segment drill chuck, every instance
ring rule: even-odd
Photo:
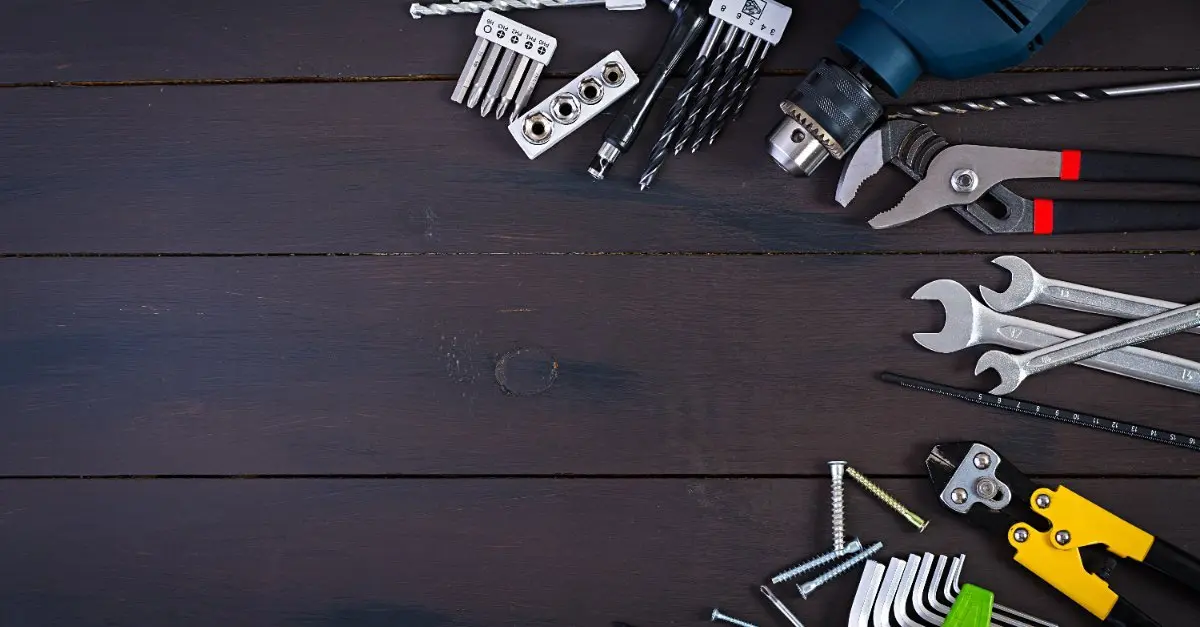
[[[785,117],[767,138],[769,153],[778,166],[794,176],[809,176],[830,156],[840,160],[856,146],[883,114],[883,106],[871,95],[870,86],[864,78],[827,59],[822,59],[818,65],[788,96],[780,105]]]

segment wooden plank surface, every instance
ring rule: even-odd
[[[3,292],[17,305],[0,310],[0,348],[6,357],[0,388],[0,475],[180,474],[806,474],[820,468],[835,442],[860,442],[863,470],[888,474],[913,472],[911,456],[934,439],[967,437],[999,441],[1022,453],[1039,453],[1031,471],[1061,474],[1196,475],[1200,460],[1191,453],[983,410],[874,381],[885,370],[986,389],[990,380],[971,376],[976,351],[940,356],[917,347],[909,334],[940,329],[943,318],[939,305],[906,300],[917,287],[939,277],[1004,288],[1008,276],[982,256],[651,257],[605,256],[30,259],[4,259]],[[1076,368],[1064,368],[1029,380],[1016,396],[1195,434],[1193,395]],[[1200,263],[1191,255],[1040,255],[1027,258],[1048,276],[1185,302],[1193,302]],[[1104,326],[1102,318],[1031,309],[1023,315],[1089,331]],[[1164,340],[1164,351],[1199,358],[1195,335]]]
[[[7,567],[0,571],[0,624],[243,625],[462,627],[553,625],[607,626],[615,618],[643,627],[701,625],[714,605],[763,626],[786,624],[758,597],[757,583],[827,544],[826,483],[818,480],[544,480],[375,481],[349,480],[0,481],[0,543]],[[886,558],[916,552],[967,554],[962,580],[993,589],[1002,603],[1033,612],[1064,627],[1082,627],[1096,622],[1008,559],[1009,548],[938,507],[923,480],[885,480],[883,484],[932,520],[922,535],[858,490],[848,492],[849,527],[865,539],[884,538]],[[1200,549],[1196,518],[1177,515],[1170,503],[1193,489],[1194,481],[1074,481],[1070,486],[1194,552]],[[1200,604],[1133,565],[1117,570],[1114,585],[1169,627],[1192,625]],[[777,590],[807,625],[840,625],[845,621],[858,576],[847,576],[803,601],[784,585]]]
[[[11,90],[0,102],[0,139],[15,160],[0,184],[0,253],[481,252],[710,251],[1161,250],[1194,248],[1194,233],[1063,236],[983,236],[949,211],[894,230],[871,231],[865,220],[899,200],[907,180],[897,172],[885,172],[848,210],[832,202],[839,166],[832,161],[812,180],[793,179],[780,172],[764,153],[763,136],[780,118],[775,101],[796,79],[763,79],[747,112],[710,151],[671,159],[650,191],[638,192],[635,183],[661,122],[662,110],[634,150],[617,164],[610,180],[597,183],[584,172],[608,122],[604,115],[535,162],[525,160],[502,124],[448,103],[448,83],[111,88]],[[1193,154],[1195,94],[1178,94],[1077,106],[1010,111],[935,120],[935,127],[953,141],[1052,149],[1077,147]],[[1004,76],[965,83],[926,81],[910,98],[917,100],[1154,80],[1181,74],[1146,73]],[[1180,186],[1033,183],[1017,186],[1018,191],[1069,197],[1199,199],[1196,189]]]
[[[347,5],[318,0],[198,1],[117,0],[100,3],[79,3],[68,0],[15,0],[0,6],[0,39],[6,42],[0,57],[0,83],[35,83],[76,81],[185,80],[309,77],[340,79],[458,74],[470,49],[475,16],[410,19],[406,1],[370,0]],[[1196,67],[1199,59],[1191,28],[1200,20],[1200,8],[1189,0],[1092,0],[1087,8],[1028,65],[1034,67],[1118,67],[1133,68]],[[671,23],[666,11],[656,5],[636,14],[614,14],[595,7],[521,12],[517,19],[562,40],[550,71],[575,75],[615,48],[623,51],[637,67],[649,67]],[[770,57],[767,70],[808,69],[818,57],[833,54],[835,35],[852,19],[856,3],[839,0],[814,0],[797,5],[788,35]],[[589,36],[574,36],[586,23]]]

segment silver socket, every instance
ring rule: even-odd
[[[618,62],[613,61],[605,64],[601,76],[604,84],[610,87],[619,87],[625,81],[626,71],[625,66]]]
[[[582,107],[579,99],[572,93],[561,93],[553,97],[550,108],[550,113],[554,120],[565,125],[569,125],[574,123],[579,118]]]
[[[595,104],[601,101],[604,96],[604,88],[600,81],[593,77],[585,77],[580,83],[578,90],[578,96],[585,104]]]
[[[526,116],[522,124],[522,134],[526,140],[535,145],[542,145],[549,141],[552,136],[554,124],[549,118],[540,112],[534,111]]]

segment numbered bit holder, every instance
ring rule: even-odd
[[[694,153],[705,143],[711,145],[729,122],[740,115],[758,78],[769,50],[780,42],[792,14],[792,9],[773,0],[713,0],[709,6],[709,14],[714,17],[700,53],[706,66],[704,76],[689,104],[685,125],[676,142],[676,155],[688,146]]]
[[[526,114],[511,122],[508,128],[510,133],[528,157],[533,160],[557,144],[608,107],[619,100],[639,83],[640,79],[620,52],[614,51],[555,93],[530,109]]]
[[[540,76],[556,50],[557,40],[549,35],[523,25],[510,18],[489,10],[482,14],[475,30],[476,41],[450,99],[471,109],[479,105],[481,117],[485,117],[494,111],[496,119],[502,119],[511,106],[510,121],[516,119],[530,100]]]

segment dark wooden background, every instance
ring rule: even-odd
[[[847,458],[933,522],[921,536],[856,490],[849,493],[849,530],[867,540],[884,540],[887,555],[915,551],[969,554],[964,580],[996,589],[1000,601],[1072,627],[1093,621],[1009,560],[999,543],[940,510],[922,475],[923,454],[940,439],[988,440],[1046,482],[1062,481],[1145,528],[1200,554],[1200,457],[1173,449],[1032,421],[887,386],[874,378],[884,369],[970,386],[972,356],[923,353],[908,336],[941,324],[937,306],[907,300],[914,288],[937,277],[1000,287],[1005,274],[987,262],[998,253],[1023,253],[1048,275],[1184,302],[1198,297],[1197,233],[1041,237],[983,237],[948,212],[896,230],[871,232],[864,221],[903,189],[900,176],[882,176],[849,211],[832,204],[836,166],[807,181],[782,176],[762,152],[781,97],[832,43],[856,9],[853,0],[803,2],[744,115],[710,151],[670,161],[648,193],[634,184],[664,112],[603,184],[583,172],[607,122],[604,116],[538,160],[526,161],[501,124],[449,103],[449,91],[470,47],[475,17],[410,19],[404,2],[305,0],[8,0],[0,15],[0,625],[596,626],[618,618],[642,627],[700,624],[714,604],[761,625],[784,625],[753,591],[762,577],[828,544],[826,459]],[[1024,68],[967,82],[921,81],[908,101],[1168,79],[1200,65],[1200,6],[1192,0],[1096,0]],[[1198,155],[1197,93],[937,120],[934,126],[952,140],[1026,147],[1144,150]],[[522,13],[518,18],[559,37],[560,49],[536,99],[615,48],[645,69],[670,23],[656,6],[636,15],[575,8]],[[1029,380],[1020,394],[1049,403],[1196,433],[1195,397],[1071,367]],[[1116,574],[1122,590],[1169,626],[1195,625],[1200,603],[1133,568]],[[808,626],[844,624],[856,576],[793,606]],[[1020,189],[1095,197],[1200,197],[1194,188],[1041,184]],[[1029,316],[1091,331],[1107,323],[1093,317],[1030,309]],[[1198,359],[1195,337],[1174,337],[1156,345]]]

